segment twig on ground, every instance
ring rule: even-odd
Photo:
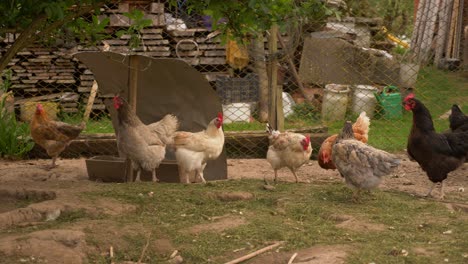
[[[296,253],[298,252],[294,253],[291,257],[288,262],[288,264],[292,264],[295,258],[297,257],[298,253]]]
[[[151,231],[148,235],[148,237],[145,245],[142,251],[139,259],[137,263],[140,264],[141,264],[141,262],[149,245],[151,235]]]
[[[173,258],[178,254],[178,250],[174,250],[172,254],[170,255],[169,259],[172,259]]]
[[[113,246],[110,246],[109,253],[110,263],[112,264],[116,263],[113,261],[114,257],[114,253]]]
[[[256,251],[241,257],[231,261],[224,263],[227,264],[234,264],[239,263],[254,257],[281,245],[283,242],[281,241]]]

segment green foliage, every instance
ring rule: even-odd
[[[262,34],[276,24],[284,31],[288,27],[294,26],[307,21],[314,21],[323,20],[328,16],[334,13],[331,10],[327,9],[323,1],[315,0],[296,1],[292,0],[245,0],[235,1],[213,0],[207,0],[205,1],[189,1],[187,2],[189,12],[196,12],[211,16],[213,22],[212,25],[213,29],[218,29],[222,31],[225,37],[232,37],[241,40],[248,36],[253,36]],[[173,0],[169,2],[176,7],[177,1]]]
[[[317,110],[312,104],[308,103],[303,103],[299,104],[295,104],[292,108],[293,110],[293,114],[286,119],[296,120],[294,119],[301,120],[310,120],[308,121],[316,120],[314,121],[319,120],[320,111]]]
[[[69,12],[76,12],[76,8],[70,8],[73,6],[79,7],[83,5],[97,3],[101,2],[104,3],[104,0],[43,0],[39,1],[25,0],[2,0],[0,3],[0,12],[3,16],[0,16],[0,26],[5,29],[15,29],[20,31],[29,26],[32,21],[41,14],[45,14],[48,18],[50,22],[63,19]]]
[[[124,16],[128,17],[132,22],[132,23],[127,29],[123,30],[119,30],[116,34],[119,38],[124,35],[130,35],[129,46],[133,48],[135,48],[139,46],[141,42],[141,36],[139,32],[144,28],[152,25],[152,20],[144,17],[144,13],[140,10],[134,9],[130,12],[124,13]]]
[[[34,144],[31,138],[28,124],[22,123],[17,121],[14,113],[10,113],[7,111],[5,101],[6,103],[7,96],[5,96],[0,101],[0,158],[10,158],[14,159],[23,157],[33,148]],[[8,89],[10,84],[10,80],[8,76],[12,76],[7,73],[7,76],[4,82],[0,86],[0,90],[2,90],[5,95]]]
[[[412,31],[413,22],[414,2],[413,0],[347,0],[348,10],[351,16],[364,17],[382,17],[384,20],[384,24],[393,34],[400,35],[409,35]]]
[[[80,39],[81,43],[85,43],[90,46],[95,45],[101,42],[101,41],[110,37],[105,28],[109,25],[110,19],[107,17],[101,20],[99,20],[97,16],[93,15],[90,23],[82,17],[76,19],[71,27],[72,32],[74,32],[76,36]]]

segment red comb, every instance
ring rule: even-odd
[[[222,112],[219,112],[217,116],[218,118],[222,120],[223,119],[223,115]]]
[[[407,100],[415,98],[415,97],[414,93],[412,93],[408,94],[405,98],[404,101],[408,101]]]

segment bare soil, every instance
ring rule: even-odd
[[[111,199],[101,199],[92,202],[81,200],[78,193],[96,190],[100,185],[88,180],[84,159],[63,159],[58,161],[58,167],[50,171],[43,169],[51,160],[0,161],[0,229],[6,230],[14,226],[34,226],[46,224],[47,220],[53,220],[62,214],[84,210],[88,213],[118,216],[136,210],[136,206]],[[13,234],[6,232],[0,236],[0,256],[22,256],[29,261],[33,258],[37,263],[43,261],[49,263],[86,263],[86,255],[92,252],[103,255],[112,244],[117,250],[132,246],[122,237],[136,233],[144,233],[144,228],[138,224],[122,227],[109,220],[88,220],[76,223],[71,228],[36,231],[32,228],[29,233]],[[385,178],[379,189],[404,192],[417,196],[424,196],[432,184],[417,163],[410,161],[402,154],[403,162],[398,172]],[[228,161],[228,178],[233,179],[273,179],[273,171],[265,159],[234,159]],[[344,263],[346,255],[353,250],[348,245],[314,247],[301,250],[294,263]],[[451,200],[460,200],[465,201],[468,197],[468,162],[456,171],[451,173],[446,182],[447,209],[468,211],[465,204],[447,202]],[[320,168],[315,160],[310,162],[298,170],[299,184],[343,182],[337,171],[327,171]],[[248,223],[247,219],[243,217],[220,216],[208,225],[194,226],[186,231],[190,233],[198,233],[204,230],[216,230],[220,231]],[[367,232],[379,232],[387,227],[366,222],[348,215],[334,215],[332,220],[340,227]],[[251,263],[286,263],[294,252],[273,252],[256,257]],[[169,256],[175,249],[169,238],[159,237],[154,239],[148,249]],[[39,202],[21,206],[16,202],[26,195],[39,196]],[[216,194],[219,199],[250,199],[249,194],[235,193],[222,195]],[[295,180],[291,172],[285,169],[279,171],[278,180],[291,182]],[[421,248],[416,251],[422,255],[429,255],[431,251]],[[246,251],[238,251],[237,256],[243,255]]]

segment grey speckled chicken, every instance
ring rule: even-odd
[[[346,184],[355,190],[353,197],[354,201],[358,199],[361,190],[370,190],[377,187],[380,184],[382,177],[391,173],[399,166],[400,160],[394,155],[370,146],[355,139],[353,133],[351,122],[347,121],[341,133],[338,137],[333,147],[332,159],[341,175],[345,178]]]

